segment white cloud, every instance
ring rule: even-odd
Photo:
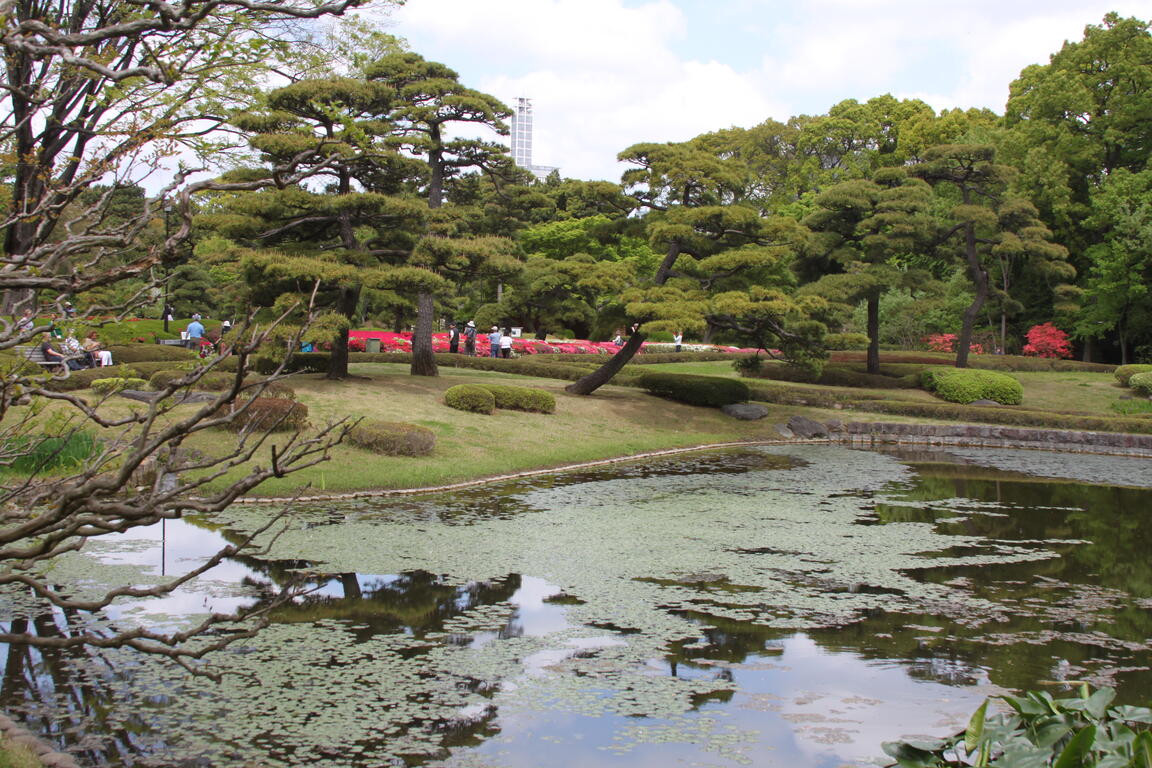
[[[1097,24],[1112,9],[1124,16],[1148,17],[1146,3],[1116,0],[974,0],[961,4],[925,4],[916,0],[732,0],[719,4],[690,0],[410,0],[394,14],[395,32],[407,38],[418,53],[458,69],[464,82],[509,102],[522,95],[533,99],[535,110],[534,162],[559,166],[567,177],[617,179],[624,168],[615,162],[616,154],[634,142],[673,141],[736,125],[749,127],[771,117],[780,120],[802,113],[819,114],[841,100],[891,93],[899,98],[922,98],[937,109],[974,106],[1003,111],[1010,82],[1030,63],[1045,63],[1066,39],[1080,40],[1086,24]]]

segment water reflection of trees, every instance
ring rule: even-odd
[[[106,652],[91,646],[67,646],[60,648],[38,648],[25,644],[13,643],[5,646],[4,674],[0,688],[0,709],[19,717],[25,726],[52,741],[87,764],[102,765],[116,762],[125,756],[140,751],[140,737],[150,729],[139,711],[121,712],[107,681],[121,678],[128,672]],[[28,632],[47,640],[62,640],[79,631],[92,631],[91,622],[84,616],[73,611],[46,610],[32,617],[17,617],[10,620],[13,632]],[[99,731],[100,738],[92,738],[89,734]]]

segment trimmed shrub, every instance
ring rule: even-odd
[[[953,368],[931,368],[921,373],[921,381],[924,388],[947,401],[965,404],[984,399],[991,400],[1004,405],[1019,405],[1023,398],[1023,388],[1019,381],[1008,375],[991,371]]]
[[[131,367],[118,365],[72,371],[66,379],[46,381],[44,385],[46,389],[59,392],[74,391],[90,388],[93,381],[105,378],[130,378],[119,374],[126,373],[131,373],[133,377],[145,378],[157,371],[171,369],[173,363],[161,361],[135,363]]]
[[[327,372],[330,362],[330,353],[324,352],[313,352],[311,353],[295,353],[284,367],[283,373],[320,373]],[[255,371],[263,375],[269,375],[275,372],[281,364],[280,360],[260,355],[253,358],[252,367]],[[372,362],[379,362],[380,355],[365,355]]]
[[[477,385],[464,384],[454,386],[445,391],[444,400],[445,404],[455,409],[464,411],[487,414],[492,414],[495,409],[495,399],[492,393],[485,388]]]
[[[374,453],[391,456],[425,456],[431,454],[435,446],[435,434],[428,428],[413,424],[381,421],[362,421],[348,432],[348,441],[352,444]]]
[[[181,361],[197,359],[197,353],[182,346],[155,344],[129,344],[112,346],[107,349],[112,353],[112,358],[117,364],[124,363],[131,363],[161,361]]]
[[[1113,373],[1114,377],[1121,385],[1126,387],[1130,386],[1130,380],[1132,376],[1143,373],[1152,372],[1152,365],[1146,364],[1130,364],[1120,366],[1115,369]]]
[[[749,398],[751,392],[745,383],[737,379],[707,376],[648,372],[640,375],[637,385],[654,395],[694,405],[717,407],[725,405],[746,402]]]
[[[496,408],[541,413],[554,413],[556,404],[555,398],[551,393],[544,390],[515,386],[483,383],[479,385],[490,392],[494,398]]]
[[[232,385],[234,378],[231,374],[213,372],[204,375],[193,385],[193,389],[203,391],[224,391]],[[154,390],[159,390],[167,387],[170,383],[187,375],[190,371],[180,371],[167,370],[154,373],[149,379],[148,384]]]
[[[148,382],[144,379],[131,377],[127,378],[116,377],[114,378],[106,378],[93,380],[90,387],[99,394],[107,394],[121,391],[126,389],[139,390],[147,386]]]
[[[1149,371],[1136,373],[1129,378],[1129,385],[1133,390],[1142,395],[1152,397],[1152,370]]]
[[[290,399],[258,397],[251,400],[238,401],[232,404],[233,418],[228,427],[236,432],[247,428],[259,431],[298,431],[308,427],[308,408],[303,404]]]

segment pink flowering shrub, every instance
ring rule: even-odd
[[[930,351],[943,352],[950,353],[955,352],[955,345],[958,338],[956,334],[946,333],[928,335],[924,341]],[[980,343],[972,342],[969,346],[969,351],[974,354],[984,354],[984,349]]]
[[[1045,358],[1072,358],[1072,353],[1067,333],[1057,328],[1049,322],[1032,327],[1026,334],[1027,342],[1023,349],[1023,354],[1027,356],[1037,356]]]

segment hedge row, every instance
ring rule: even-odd
[[[1060,372],[1092,372],[1109,373],[1116,369],[1114,365],[1053,358],[1011,355],[971,355],[968,359],[969,366],[978,369],[1017,372],[1055,371]],[[956,355],[943,353],[893,351],[881,357],[887,357],[890,363],[907,364],[911,363],[938,366],[947,366],[953,364]],[[842,351],[830,352],[829,362],[865,362],[866,352]]]
[[[950,368],[930,368],[921,374],[921,383],[925,389],[950,402],[966,404],[979,400],[991,400],[1003,405],[1019,405],[1023,398],[1023,387],[1019,381],[1006,374],[985,370]]]
[[[693,405],[716,407],[745,402],[750,398],[750,390],[744,382],[737,379],[721,377],[666,373],[647,372],[640,375],[636,385],[654,395]]]
[[[904,372],[896,375],[890,366],[887,373],[882,366],[882,374],[870,374],[850,364],[834,364],[826,365],[819,377],[813,381],[809,373],[803,369],[785,364],[769,363],[760,367],[754,378],[760,378],[801,383],[812,383],[828,386],[881,389],[914,389],[920,386],[917,374],[924,369],[924,365],[907,365]]]
[[[48,381],[43,385],[47,389],[59,392],[73,391],[90,388],[93,381],[106,378],[146,378],[159,371],[172,369],[172,363],[163,361],[135,363],[130,365],[117,365],[74,371],[65,379]]]

